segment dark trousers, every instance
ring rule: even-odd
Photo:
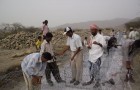
[[[43,34],[43,41],[46,37],[45,34],[44,36]]]
[[[58,65],[57,66],[56,61],[49,63],[47,63],[46,71],[45,69],[46,78],[48,82],[51,81],[51,72],[57,82],[60,82],[58,81],[62,80],[60,76]]]

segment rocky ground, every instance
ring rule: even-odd
[[[136,69],[138,69],[138,67],[133,70],[138,73],[134,73],[136,83],[132,83],[128,82],[129,83],[124,82],[124,78],[126,71],[123,65],[121,58],[122,58],[120,50],[122,49],[120,48],[112,51],[114,55],[107,56],[105,53],[102,58],[101,72],[101,86],[98,88],[93,88],[94,82],[92,85],[86,86],[82,86],[82,83],[80,85],[76,86],[73,85],[69,83],[69,82],[71,78],[71,73],[69,61],[67,61],[68,58],[66,54],[65,57],[60,57],[61,60],[66,60],[62,62],[57,63],[60,65],[60,72],[63,79],[67,81],[68,82],[59,84],[54,80],[54,78],[52,79],[54,83],[54,86],[52,87],[49,86],[46,81],[45,76],[43,77],[42,86],[42,90],[94,90],[92,89],[97,90],[139,90],[139,79],[136,79],[137,78],[139,77],[139,74]],[[1,90],[25,90],[25,83],[21,73],[20,69],[18,70],[14,70],[14,72],[9,72],[11,73],[6,74],[4,81],[5,82],[1,88],[0,89]],[[84,82],[89,80],[88,68],[88,64],[86,60],[85,59],[83,63],[84,65],[83,80],[82,82]],[[105,85],[102,84],[102,83],[108,79],[108,73],[113,73],[116,72],[114,76],[113,75],[114,82],[115,80],[115,85],[110,85],[112,84],[105,83]],[[8,84],[5,83],[9,82],[8,83]],[[136,65],[138,66],[137,63]],[[115,58],[114,56],[115,54]]]
[[[37,32],[33,33],[29,33],[22,32],[15,34],[14,34],[7,37],[1,40],[0,41],[0,81],[0,90],[25,90],[25,84],[23,79],[22,74],[20,67],[20,64],[25,55],[30,54],[28,53],[36,52],[34,45],[35,42],[37,37],[40,34]],[[128,83],[120,82],[122,83],[124,88],[122,89],[119,89],[115,88],[115,90],[140,90],[140,76],[139,78],[140,72],[140,52],[137,52],[135,56],[133,62],[134,60],[133,66],[134,70],[134,74],[136,82],[137,83],[131,84],[133,83]],[[62,35],[63,33],[63,31],[61,30],[59,31],[53,32],[54,37],[52,42],[54,46],[55,51],[59,51],[58,52],[62,49],[65,44],[66,40],[66,37]],[[70,76],[65,76],[63,71],[66,71],[64,70],[65,68],[68,72],[69,74],[70,70],[66,69],[71,67],[69,67],[69,62],[67,62],[68,58],[68,53],[61,57],[58,57],[58,65],[60,66],[61,70],[61,75],[62,75],[64,79]],[[88,88],[81,87],[81,85],[77,87],[74,87],[69,84],[57,84],[56,82],[56,86],[53,88],[49,87],[50,89],[51,90],[56,90],[56,88],[59,88],[60,90],[64,89],[62,90],[79,90],[83,89],[84,90],[91,89],[92,86],[86,87]],[[78,30],[74,32],[77,33],[82,37],[82,41],[86,35],[87,37],[89,32],[85,31],[87,30],[83,31]],[[113,90],[114,88],[107,85],[108,86],[103,86],[99,89],[97,90]],[[104,69],[108,70],[107,67],[106,66],[109,61],[106,61],[104,60],[104,62],[102,70],[105,71]],[[85,61],[85,66],[84,71],[87,71],[87,64]],[[84,72],[85,75],[83,76],[86,78],[88,72]],[[46,87],[45,78],[44,80],[44,87]],[[121,72],[125,71],[124,69],[120,69]],[[104,73],[101,75],[105,75],[105,72],[101,72]],[[122,79],[125,77],[123,76],[120,78]],[[107,58],[104,55],[104,59]],[[124,87],[129,86],[128,88],[126,88]],[[118,87],[122,86],[121,84],[120,86],[116,86]],[[133,87],[130,87],[131,85]],[[103,80],[106,78],[102,79]],[[42,89],[45,90],[47,89]],[[106,68],[104,68],[105,66]],[[68,79],[67,81],[69,81]],[[61,87],[62,85],[63,87]]]

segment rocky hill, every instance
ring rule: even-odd
[[[0,48],[5,49],[10,49],[8,50],[14,49],[18,50],[20,49],[34,47],[35,45],[36,40],[39,35],[40,35],[39,32],[33,32],[35,33],[20,31],[22,32],[19,32],[15,34],[10,35],[7,37],[1,40],[0,41]],[[52,31],[54,38],[53,36],[52,42],[55,48],[56,47],[58,48],[56,49],[61,49],[66,42],[66,37],[67,36],[63,35],[63,30],[57,30],[53,32]],[[83,37],[87,35],[88,32],[85,30],[80,31],[82,30],[76,30],[75,33],[77,33],[81,36]]]
[[[56,28],[64,28],[68,26],[69,26],[75,29],[89,29],[89,25],[93,24],[93,23],[98,25],[99,26],[101,27],[99,28],[106,28],[110,27],[113,28],[117,28],[115,27],[120,28],[118,27],[124,24],[129,21],[131,20],[129,19],[121,18],[117,18],[115,19],[110,20],[106,20],[98,21],[100,20],[94,21],[81,22],[75,23],[69,23],[55,27]]]
[[[6,49],[19,49],[26,48],[34,46],[35,39],[37,38],[37,33],[29,33],[25,32],[21,31],[23,32],[19,32],[16,34],[9,35],[9,36],[1,40],[0,39],[0,44],[1,48]]]

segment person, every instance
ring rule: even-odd
[[[126,31],[124,31],[122,32],[122,36],[125,40],[127,38],[127,34]]]
[[[44,39],[45,39],[45,35],[49,32],[48,24],[48,20],[46,20],[42,22],[43,24],[42,30],[43,38]]]
[[[110,38],[107,43],[107,51],[109,56],[109,53],[110,49],[114,47],[116,48],[120,45],[117,45],[117,38],[113,36],[113,37]]]
[[[75,34],[71,28],[72,27],[66,27],[64,31],[64,35],[67,35],[68,36],[66,45],[60,54],[61,55],[63,55],[66,51],[70,49],[71,53],[71,57],[70,61],[72,73],[72,80],[69,82],[72,83],[75,85],[79,85],[81,80],[82,80],[83,63],[83,59],[82,56],[83,58],[82,49],[83,49],[81,37],[79,35]]]
[[[108,68],[105,75],[106,78],[105,79],[106,81],[104,82],[112,85],[116,85],[115,84],[118,79],[118,75],[120,72],[120,70],[122,66],[122,58],[117,58],[123,55],[118,54],[122,51],[121,50],[120,46],[116,48],[114,47],[110,48],[109,52],[110,50],[110,53],[107,58],[109,60],[108,64]]]
[[[23,60],[21,64],[21,68],[22,68],[23,75],[26,85],[26,90],[39,90],[41,89],[40,85],[41,83],[41,79],[42,77],[45,73],[46,65],[46,61],[50,60],[52,57],[50,53],[46,52],[44,52],[41,56],[40,53],[33,53],[26,56]]]
[[[134,40],[138,40],[139,38],[139,32],[132,27],[130,27],[129,39],[130,38]]]
[[[117,39],[117,43],[119,43],[119,42],[123,36],[126,32],[124,30],[123,32],[120,30],[118,30],[115,36]]]
[[[130,46],[133,44],[134,40],[130,38],[126,38],[128,37],[126,36],[123,37],[122,46],[122,51],[123,61],[125,61],[126,68],[127,70],[126,77],[124,81],[129,82],[127,81],[134,82],[135,82],[132,76],[132,70],[131,65],[132,61],[132,57],[131,57],[128,55],[129,53]]]
[[[111,37],[106,35],[105,37],[105,35],[103,36],[105,40],[107,45],[108,45],[108,41],[109,41]],[[104,54],[108,55],[108,50],[105,46],[104,50]]]
[[[87,49],[88,45],[88,38],[86,36],[83,42],[83,61],[86,62],[88,61],[88,56],[89,58],[88,53],[88,47]]]
[[[108,44],[108,42],[111,37],[106,35],[107,36],[103,36],[107,44]]]
[[[115,36],[115,32],[113,28],[112,31],[110,33],[110,37],[111,37]]]
[[[36,51],[40,51],[41,48],[42,38],[41,36],[38,36],[38,39],[35,44],[36,48]]]
[[[86,36],[83,42],[84,46],[87,46],[87,38]]]
[[[47,65],[46,70],[45,72],[47,81],[50,86],[53,86],[53,81],[51,79],[51,73],[52,73],[55,79],[58,83],[64,82],[66,81],[62,80],[62,78],[60,76],[58,65],[57,66],[55,55],[59,55],[56,53],[54,53],[53,48],[51,41],[53,37],[52,33],[48,32],[46,35],[46,37],[42,44],[41,45],[40,55],[41,54],[44,52],[48,52],[51,53],[52,57],[53,56],[52,60],[47,61]]]
[[[102,30],[103,29],[99,29],[98,33],[99,31],[99,34],[103,35]]]
[[[98,26],[94,24],[90,26],[90,33],[91,31],[90,41],[88,45],[90,46],[88,46],[89,50],[89,69],[90,77],[91,77],[90,81],[83,83],[83,86],[92,84],[95,78],[96,82],[94,88],[95,86],[95,88],[101,85],[99,84],[100,78],[100,70],[101,60],[101,56],[102,56],[104,51],[103,50],[104,47],[106,47],[106,42],[104,38],[101,34],[98,33]]]
[[[140,33],[136,30],[135,29],[135,33],[136,35],[135,40],[136,40],[140,39]]]

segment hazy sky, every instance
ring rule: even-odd
[[[52,27],[67,23],[71,23],[88,21],[97,20],[105,20],[117,18],[134,18],[140,16],[140,0],[0,0],[0,24],[5,23],[13,23],[18,22],[24,25],[25,26],[35,26],[37,27],[42,26],[42,21],[46,19],[49,21],[49,26]]]

